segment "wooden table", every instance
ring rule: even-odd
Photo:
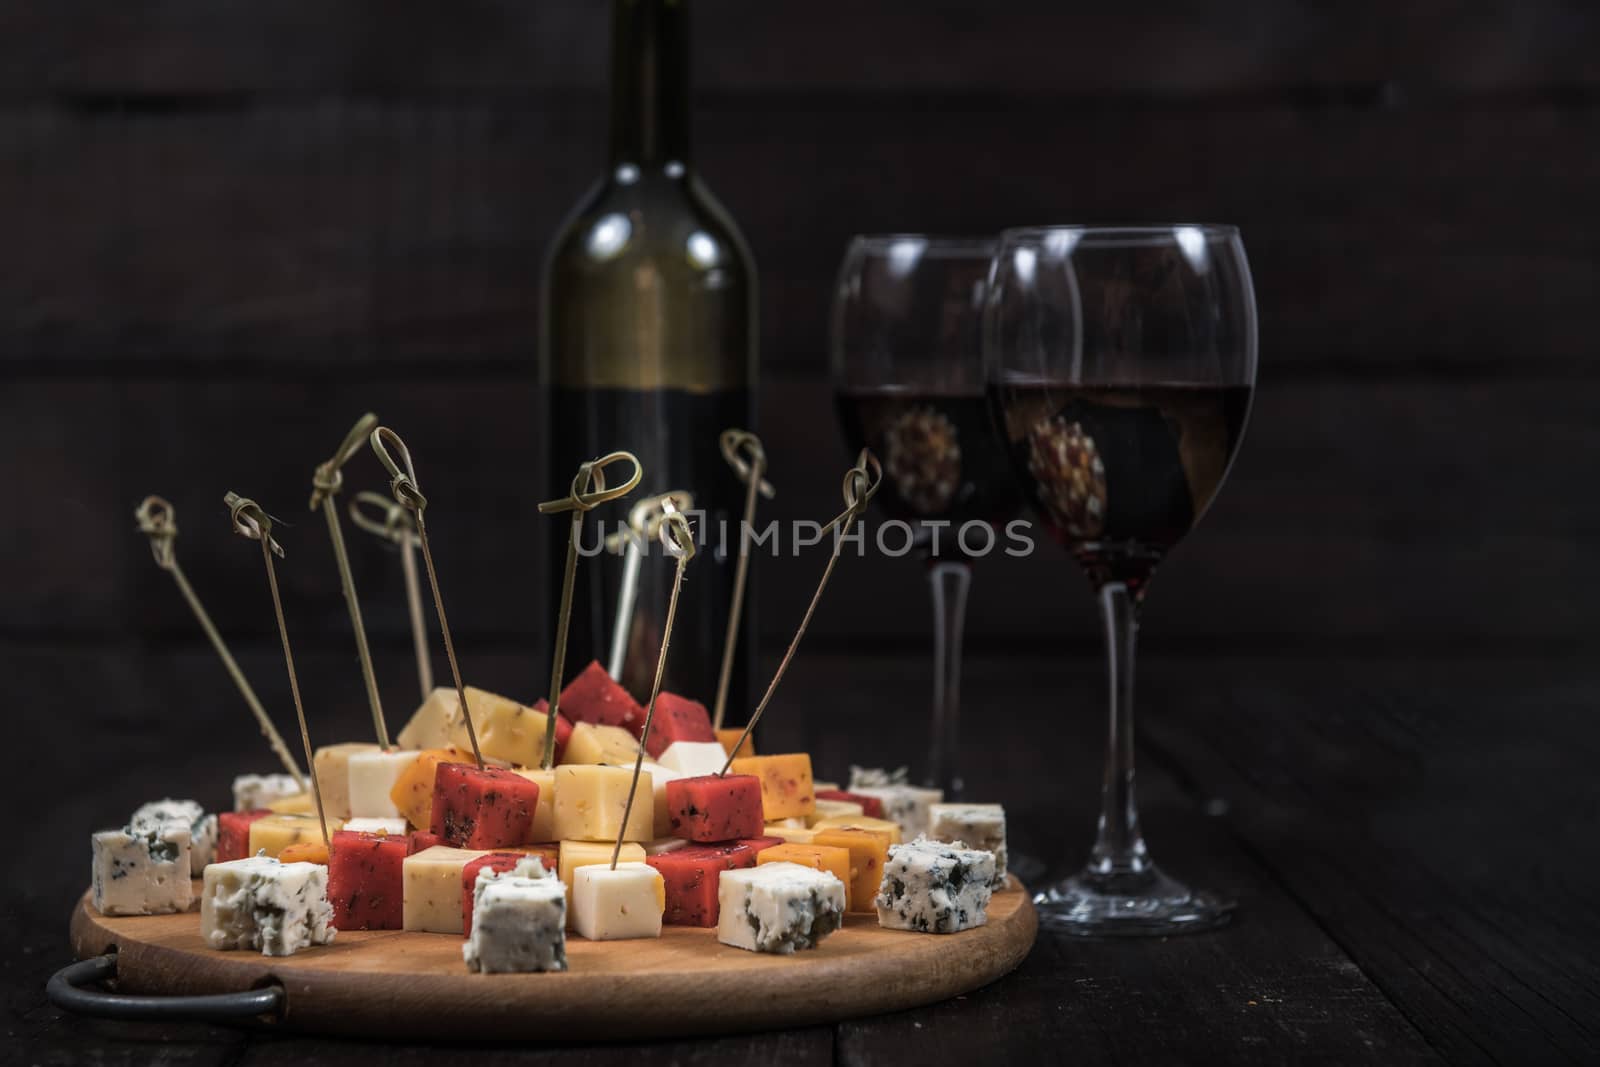
[[[1237,924],[1219,933],[1159,941],[1084,942],[1044,936],[1014,975],[964,998],[916,1011],[794,1031],[657,1045],[481,1050],[480,1064],[520,1059],[648,1064],[694,1062],[1075,1062],[1557,1062],[1591,1059],[1600,1051],[1600,875],[1596,866],[1597,671],[1583,662],[1180,656],[1148,654],[1141,678],[1141,799],[1153,854],[1174,873],[1239,895]],[[8,1051],[18,1062],[238,1064],[360,1061],[375,1053],[357,1044],[189,1025],[114,1024],[62,1015],[43,1000],[43,980],[66,960],[66,919],[86,876],[85,832],[166,787],[224,790],[227,778],[175,745],[177,725],[144,732],[108,705],[26,726],[23,750],[61,751],[87,729],[96,731],[65,796],[29,808],[20,864],[4,886]],[[976,796],[1003,799],[1012,811],[1014,845],[1030,855],[1080,859],[1091,832],[1101,725],[1098,661],[972,657],[968,673],[968,770]],[[916,656],[883,656],[866,663],[816,651],[801,659],[766,746],[808,745],[822,767],[892,756],[897,728],[920,715],[924,662]],[[18,708],[119,676],[136,691],[150,659],[115,651],[77,665],[43,650],[19,655]],[[251,738],[231,729],[214,738],[218,761],[252,762]],[[420,1063],[450,1045],[446,1021],[434,1049],[393,1046],[379,1052],[391,1064]],[[196,670],[194,699],[225,699],[224,683]],[[325,664],[306,656],[310,678]]]

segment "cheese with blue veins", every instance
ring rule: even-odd
[[[207,814],[197,801],[166,798],[144,804],[133,813],[128,827],[135,831],[143,831],[167,825],[177,825],[188,829],[190,834],[190,869],[192,877],[200,877],[206,865],[215,859],[218,831],[216,814]]]
[[[337,932],[331,925],[332,909],[327,894],[327,867],[307,862],[282,863],[269,857],[257,856],[209,865],[205,870],[201,903],[201,936],[212,949],[258,949],[266,956],[287,956],[307,947],[330,943]]]
[[[992,853],[917,838],[914,842],[890,847],[878,895],[874,901],[881,927],[933,933],[952,933],[984,925],[995,874],[995,862]]]
[[[95,908],[105,915],[152,915],[187,911],[193,903],[189,830],[178,823],[167,823],[136,831],[128,828],[92,834],[92,898]]]
[[[753,951],[784,954],[815,947],[828,935],[841,927],[846,905],[845,883],[832,874],[794,863],[776,862],[754,867],[720,872],[718,890],[719,915],[718,940],[725,944]]]

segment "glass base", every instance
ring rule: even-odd
[[[1034,900],[1041,927],[1058,932],[1087,937],[1164,936],[1216,929],[1229,921],[1236,905],[1235,900],[1190,889],[1150,865],[1140,872],[1107,873],[1088,868],[1036,894]]]

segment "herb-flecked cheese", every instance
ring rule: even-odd
[[[566,894],[564,884],[544,872],[537,858],[519,864],[512,872],[481,871],[475,886],[472,926],[463,948],[464,961],[470,971],[486,973],[521,973],[566,970]]]

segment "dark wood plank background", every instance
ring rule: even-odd
[[[1220,867],[1269,929],[1309,968],[1272,971],[1302,1004],[1320,973],[1351,1015],[1296,1014],[1228,985],[1229,945],[1138,955],[1042,948],[1005,995],[1038,1024],[1064,1025],[1032,991],[1078,983],[1088,1005],[1066,1032],[1107,1059],[1209,1051],[1241,1058],[1283,1039],[1328,1058],[1583,1059],[1596,1042],[1595,879],[1561,860],[1593,850],[1595,656],[1600,647],[1594,308],[1600,285],[1600,9],[1577,2],[1109,4],[698,0],[695,13],[696,160],[751,240],[762,276],[762,403],[782,519],[831,514],[840,466],[825,378],[825,314],[838,253],[857,230],[987,232],[1018,222],[1201,219],[1239,223],[1253,260],[1262,320],[1260,389],[1247,443],[1218,505],[1157,583],[1146,616],[1147,787],[1176,865]],[[606,9],[597,1],[314,2],[0,3],[0,443],[7,500],[0,568],[0,667],[17,685],[12,716],[37,760],[6,788],[25,793],[69,764],[96,778],[51,817],[64,841],[36,845],[40,865],[68,871],[84,825],[116,819],[159,782],[196,714],[175,690],[218,710],[207,747],[176,757],[179,773],[226,788],[215,764],[250,753],[251,733],[165,576],[150,564],[130,511],[150,491],[179,504],[183,563],[273,706],[286,705],[255,569],[226,529],[222,491],[247,491],[289,519],[286,596],[312,702],[328,734],[361,732],[365,713],[324,534],[302,507],[312,469],[368,407],[404,432],[424,465],[442,569],[469,671],[488,687],[535,695],[547,630],[538,586],[533,365],[542,248],[603,163]],[[1019,810],[1036,852],[1080,848],[1087,832],[1098,719],[1097,627],[1081,581],[1048,545],[1033,559],[988,561],[971,600],[973,748],[1016,772],[982,781]],[[921,722],[928,620],[916,565],[875,559],[845,569],[818,616],[777,728],[831,760],[895,758],[894,722]],[[997,1031],[994,1000],[720,1051],[861,1062],[884,1057],[886,1039]],[[391,708],[412,698],[402,595],[394,557],[364,545],[354,561]],[[785,559],[758,566],[764,647],[787,638],[815,568]],[[1151,993],[1188,1007],[1187,1047],[1129,1031],[1126,1002]],[[48,928],[74,875],[7,888],[18,908]],[[1072,775],[1006,737],[1052,734],[1071,719]],[[59,1037],[33,986],[13,997],[15,1030]],[[186,1035],[171,1048],[199,1062],[238,1054]],[[21,936],[16,952],[44,954],[61,940],[51,928]],[[864,647],[880,652],[881,675],[830,655]],[[1173,976],[1218,973],[1219,994]],[[1055,789],[1073,782],[1064,823]],[[370,463],[350,483],[379,485]]]

